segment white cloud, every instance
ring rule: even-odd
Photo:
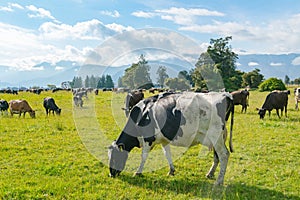
[[[39,29],[41,35],[45,38],[56,40],[64,39],[70,39],[74,40],[78,39],[83,40],[104,40],[106,37],[111,36],[114,32],[106,27],[105,26],[101,21],[94,19],[93,20],[81,22],[76,23],[74,26],[66,24],[59,24],[51,22],[47,22],[41,25]]]
[[[52,16],[50,11],[46,10],[43,8],[37,8],[37,7],[33,5],[28,5],[30,6],[26,6],[27,9],[33,13],[27,15],[31,18],[48,18],[54,20],[56,20],[55,17]]]
[[[131,15],[138,17],[145,18],[151,18],[157,15],[156,13],[152,12],[137,11],[135,13],[134,11]]]
[[[6,6],[0,6],[0,11],[4,11],[13,12],[14,10],[14,8],[20,9],[24,9],[23,6],[20,5],[16,3],[8,3],[8,5]]]
[[[250,62],[249,61],[248,66],[253,67],[254,66],[258,66],[260,64],[256,62]]]
[[[108,11],[104,10],[105,11],[100,11],[100,14],[113,17],[116,18],[120,17],[120,13],[116,10],[115,9],[112,13],[112,11]]]
[[[300,65],[300,57],[297,57],[292,61],[292,65]]]
[[[145,18],[152,18],[155,16],[159,16],[162,18],[160,19],[171,21],[177,24],[184,25],[194,23],[198,22],[197,21],[197,17],[204,16],[211,16],[220,17],[225,16],[225,14],[217,11],[211,11],[206,9],[196,8],[188,8],[190,9],[184,8],[172,7],[168,9],[158,9],[151,12],[137,11],[132,13],[133,16]]]
[[[122,33],[124,31],[129,31],[134,30],[134,28],[130,26],[125,27],[125,26],[119,24],[113,23],[112,24],[108,24],[104,26],[108,28],[109,28],[109,29],[119,33]]]
[[[276,63],[272,62],[271,61],[270,66],[282,66],[284,64],[282,63]]]

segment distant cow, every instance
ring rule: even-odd
[[[73,97],[73,101],[75,106],[80,107],[78,106],[82,107],[83,105],[83,101],[81,96],[76,96],[78,95],[74,96]]]
[[[0,110],[3,115],[3,112],[6,112],[6,114],[9,107],[8,102],[5,100],[0,100]]]
[[[35,112],[30,106],[26,100],[11,100],[9,103],[9,105],[11,116],[13,116],[13,114],[19,114],[19,118],[23,112],[23,114],[24,118],[27,111],[33,119],[34,117],[35,119]]]
[[[241,91],[237,91],[231,92],[231,94],[233,97],[234,106],[235,105],[242,105],[242,110],[241,112],[245,111],[246,114],[247,106],[249,106],[249,96],[250,94],[248,90],[239,90]]]
[[[233,152],[232,143],[232,134],[234,107],[232,97],[229,93],[209,93],[205,94],[199,93],[188,92],[184,93],[174,93],[162,94],[147,98],[134,106],[130,113],[127,123],[118,138],[108,149],[110,176],[114,177],[120,174],[124,168],[129,154],[132,149],[136,147],[142,147],[142,153],[140,166],[135,175],[141,175],[148,155],[151,149],[157,144],[161,144],[170,167],[169,175],[174,175],[175,169],[171,158],[170,145],[186,147],[201,144],[214,149],[214,160],[212,166],[207,174],[207,178],[213,178],[217,167],[220,161],[220,172],[215,184],[219,185],[223,183],[229,156],[229,152],[225,144],[227,130],[226,129],[226,123],[231,113],[230,144],[230,151]]]
[[[295,109],[298,110],[299,110],[298,104],[300,101],[300,88],[296,88],[294,89],[295,101]]]
[[[54,115],[54,111],[57,115],[60,115],[61,111],[61,108],[60,108],[56,105],[55,100],[51,97],[46,97],[45,99],[44,97],[43,105],[46,111],[46,112],[47,117],[49,113],[50,114],[51,110],[53,115]]]
[[[280,118],[279,111],[280,108],[281,112],[281,117],[284,109],[285,111],[285,115],[287,118],[287,114],[288,96],[289,92],[285,91],[274,91],[268,94],[262,107],[263,108],[257,108],[260,119],[263,119],[265,115],[266,111],[268,111],[270,116],[272,110],[275,109],[276,109],[277,116]]]
[[[125,112],[126,117],[128,117],[130,111],[133,107],[135,105],[141,100],[144,99],[144,93],[141,91],[135,91],[128,93],[125,99],[125,108],[122,109],[126,111]]]

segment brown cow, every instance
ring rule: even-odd
[[[24,118],[27,111],[33,119],[34,117],[35,119],[35,112],[30,106],[26,100],[11,100],[9,103],[10,111],[12,117],[14,113],[15,114],[19,114],[19,118],[23,112],[23,116]]]
[[[249,99],[249,95],[250,95],[249,91],[245,89],[245,90],[231,92],[231,94],[233,98],[234,105],[242,105],[242,110],[241,112],[245,111],[246,114],[247,106],[249,106],[249,102],[248,104]]]

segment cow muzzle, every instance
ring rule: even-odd
[[[115,178],[115,177],[120,175],[121,171],[120,170],[116,170],[116,169],[110,167],[110,169],[109,167],[110,172],[109,176],[113,178]]]

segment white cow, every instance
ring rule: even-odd
[[[298,110],[299,110],[298,105],[298,104],[300,101],[300,88],[296,88],[294,89],[295,99],[295,109]]]
[[[218,164],[220,161],[220,172],[215,184],[219,185],[223,184],[229,156],[229,152],[225,144],[226,136],[226,123],[231,112],[230,149],[232,153],[232,134],[234,107],[232,97],[229,93],[195,93],[189,92],[185,93],[167,93],[154,96],[139,102],[132,110],[125,126],[119,137],[109,148],[108,154],[109,160],[110,176],[114,177],[120,174],[124,168],[128,157],[128,153],[135,147],[142,147],[142,158],[141,163],[135,175],[141,175],[149,151],[157,144],[161,144],[170,167],[169,175],[174,175],[175,169],[171,158],[170,145],[189,147],[200,143],[210,148],[213,147],[214,151],[214,161],[207,175],[208,178],[213,178]]]

